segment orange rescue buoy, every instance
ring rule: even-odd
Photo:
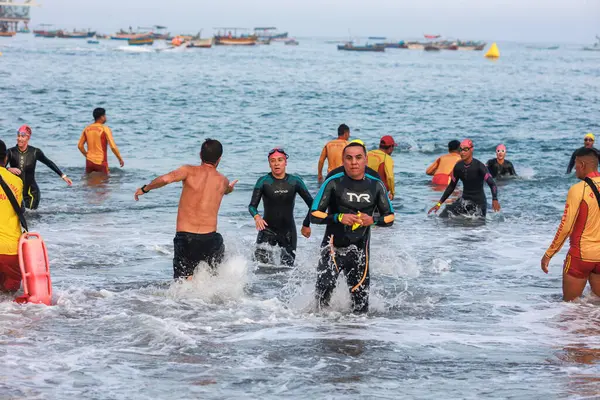
[[[25,232],[21,237],[19,241],[19,261],[23,282],[24,295],[19,297],[16,301],[20,303],[24,302],[51,305],[52,295],[52,288],[47,250],[44,241],[38,233]]]

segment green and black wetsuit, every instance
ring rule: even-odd
[[[257,234],[257,244],[262,245],[257,247],[255,254],[257,260],[264,263],[273,264],[271,251],[264,248],[265,244],[282,247],[280,260],[282,264],[290,266],[294,264],[297,241],[297,232],[293,214],[294,210],[296,194],[300,195],[309,208],[309,212],[312,205],[313,199],[302,179],[297,176],[288,174],[282,179],[277,179],[270,173],[258,179],[254,188],[251,201],[248,208],[250,213],[253,217],[257,215],[259,203],[263,199],[264,209],[263,218],[268,225],[266,229]],[[307,227],[311,225],[308,212],[302,225]]]

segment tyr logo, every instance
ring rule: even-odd
[[[370,202],[370,194],[365,193],[361,194],[351,193],[353,192],[348,192],[347,194],[349,198],[349,201],[354,202]]]

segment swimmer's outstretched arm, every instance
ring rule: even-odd
[[[135,200],[138,201],[140,196],[145,194],[152,190],[160,188],[167,185],[171,183],[183,181],[187,178],[189,167],[187,166],[183,166],[178,169],[167,174],[160,176],[153,180],[150,184],[142,186],[141,188],[138,188],[134,196]]]
[[[426,174],[431,176],[435,174],[436,171],[439,166],[440,160],[440,158],[438,158],[427,168],[426,173]]]
[[[484,179],[490,188],[490,189],[492,193],[492,207],[495,212],[499,212],[501,208],[497,196],[497,192],[498,190],[495,181],[492,176],[483,165],[482,169],[482,173],[484,173]]]
[[[310,227],[310,220],[311,208],[314,201],[313,197],[308,190],[303,180],[299,178],[296,181],[296,191],[301,197],[304,201],[308,207],[308,211],[306,216],[303,222],[303,227]]]

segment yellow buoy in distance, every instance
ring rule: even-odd
[[[500,53],[497,44],[494,42],[491,46],[487,53],[485,55],[486,58],[498,58],[500,57]]]

